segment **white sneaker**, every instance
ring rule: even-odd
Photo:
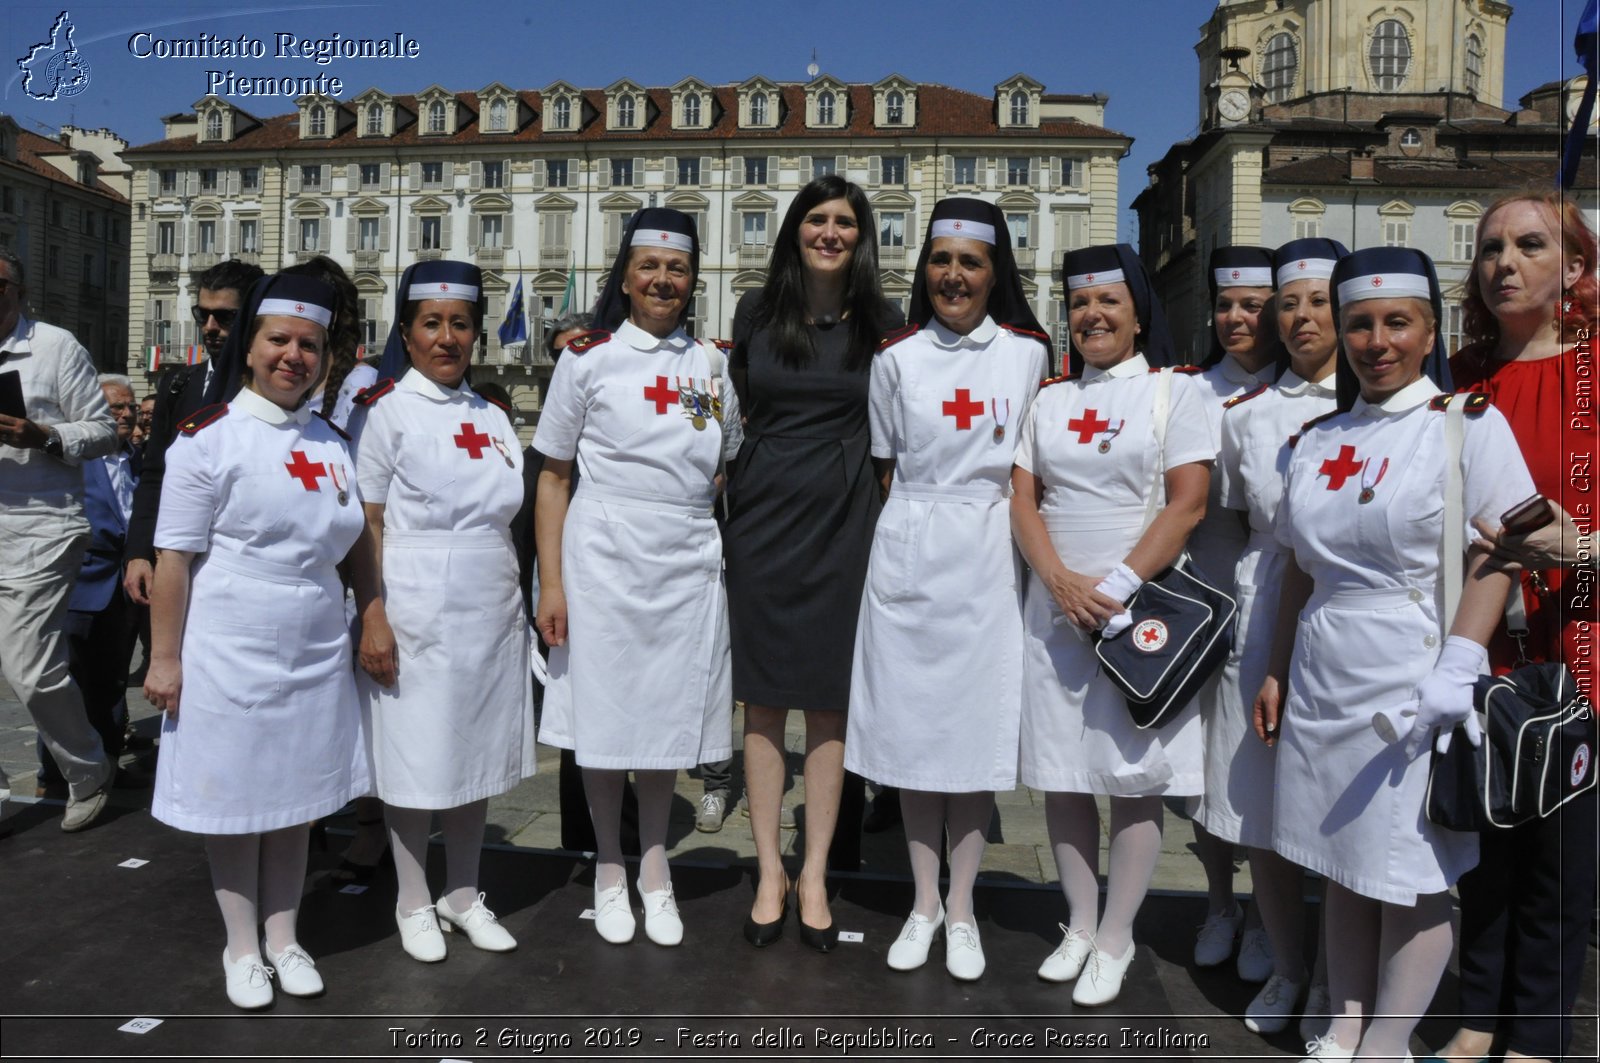
[[[948,973],[959,980],[968,981],[976,980],[983,974],[986,964],[977,929],[973,923],[959,922],[945,924],[946,948],[946,965]]]
[[[1039,979],[1060,983],[1069,982],[1078,977],[1093,948],[1093,937],[1086,931],[1069,929],[1065,924],[1058,924],[1064,935],[1062,942],[1043,962],[1037,972]]]
[[[465,913],[456,913],[446,902],[444,897],[439,898],[435,906],[443,931],[450,932],[457,930],[464,932],[475,947],[490,952],[506,952],[515,949],[517,945],[515,938],[499,924],[496,915],[484,905],[486,894],[480,891],[475,900]]]
[[[1299,1028],[1300,1037],[1307,1042],[1315,1042],[1328,1033],[1331,1022],[1331,1001],[1327,983],[1313,983],[1309,989]]]
[[[1244,931],[1241,937],[1236,964],[1237,973],[1240,979],[1248,983],[1259,984],[1266,982],[1274,974],[1275,964],[1268,936],[1264,928],[1254,927]]]
[[[236,1007],[253,1010],[270,1006],[274,997],[271,981],[272,969],[264,964],[259,954],[253,954],[232,962],[225,947],[222,959],[228,998]]]
[[[727,791],[715,790],[703,794],[695,824],[696,831],[707,833],[720,832],[727,813]]]
[[[684,930],[670,881],[662,890],[646,891],[640,883],[639,890],[643,905],[647,937],[658,945],[671,947],[681,944]]]
[[[313,959],[296,943],[292,943],[280,953],[274,953],[263,939],[261,954],[270,965],[283,991],[291,996],[304,997],[314,997],[322,994],[325,989],[323,980],[317,971]]]
[[[887,962],[892,969],[904,971],[918,968],[926,962],[933,938],[943,922],[945,913],[941,902],[934,917],[929,920],[913,911],[910,915],[888,953]]]
[[[1280,975],[1273,974],[1246,1008],[1244,1024],[1250,1031],[1261,1034],[1275,1034],[1286,1028],[1305,983],[1294,982]]]
[[[1299,1063],[1325,1063],[1329,1061],[1340,1063],[1353,1059],[1355,1050],[1339,1047],[1332,1034],[1326,1034],[1321,1037],[1308,1042],[1306,1046],[1307,1054]]]
[[[595,925],[600,936],[609,943],[618,944],[630,942],[636,932],[637,920],[630,908],[626,883],[624,879],[608,889],[602,889],[597,882],[594,892]]]
[[[1242,911],[1236,904],[1231,914],[1209,915],[1199,930],[1194,950],[1194,962],[1197,967],[1211,967],[1221,965],[1232,955],[1235,941],[1238,936],[1243,917]]]
[[[1076,982],[1072,996],[1073,1003],[1082,1006],[1099,1006],[1112,1002],[1119,995],[1126,973],[1134,958],[1136,951],[1136,945],[1131,942],[1121,957],[1114,957],[1095,946],[1084,970]]]

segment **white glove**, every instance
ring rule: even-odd
[[[1139,588],[1143,582],[1137,574],[1124,563],[1120,563],[1096,585],[1096,591],[1120,603],[1125,603]],[[1114,615],[1101,627],[1102,638],[1114,638],[1133,624],[1131,614],[1124,609]]]
[[[1405,741],[1407,756],[1413,759],[1420,755],[1430,737],[1435,736],[1435,749],[1442,754],[1449,749],[1454,726],[1463,724],[1470,743],[1475,747],[1481,744],[1481,730],[1473,705],[1473,686],[1487,664],[1487,649],[1458,635],[1447,639],[1433,670],[1416,687],[1416,707],[1403,709],[1396,713],[1377,713],[1373,719],[1374,729],[1388,741]]]

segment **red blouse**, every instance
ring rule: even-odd
[[[1486,393],[1509,422],[1538,490],[1566,510],[1582,532],[1593,532],[1596,522],[1596,478],[1600,476],[1600,439],[1596,403],[1600,398],[1593,340],[1581,341],[1563,355],[1539,360],[1503,362],[1494,359],[1489,344],[1471,344],[1452,357],[1451,367],[1457,389]],[[1532,573],[1523,573],[1522,586],[1530,631],[1527,650],[1532,661],[1564,660],[1584,693],[1593,697],[1597,662],[1595,640],[1600,637],[1600,582],[1593,567],[1547,570],[1540,574],[1546,587],[1536,590]],[[1494,672],[1507,672],[1517,663],[1516,647],[1501,625],[1489,647]]]

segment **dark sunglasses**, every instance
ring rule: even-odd
[[[231,308],[208,308],[200,306],[191,307],[192,317],[197,325],[204,326],[209,318],[215,318],[218,325],[225,329],[231,327],[237,316],[239,311]]]

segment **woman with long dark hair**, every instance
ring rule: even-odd
[[[874,218],[861,188],[833,174],[813,181],[797,194],[777,235],[765,288],[742,298],[735,314],[730,372],[747,418],[744,443],[733,467],[724,540],[733,641],[733,695],[745,705],[745,779],[759,866],[758,892],[743,932],[753,945],[764,946],[780,937],[788,901],[788,881],[780,857],[779,820],[784,778],[784,726],[789,709],[805,712],[805,859],[797,883],[800,938],[812,947],[827,952],[838,940],[828,909],[826,871],[837,819],[846,807],[845,832],[859,831],[861,780],[851,778],[854,800],[841,803],[845,728],[856,620],[880,491],[871,469],[867,404],[870,363],[883,334],[900,323],[900,314],[884,302],[879,285]]]
[[[986,967],[973,908],[973,891],[997,791],[1015,787],[1022,688],[1020,566],[1011,538],[1005,495],[1019,432],[1051,358],[1050,346],[1026,300],[1003,215],[991,203],[954,197],[936,203],[917,268],[907,328],[893,336],[872,362],[870,397],[871,450],[888,499],[875,529],[856,639],[845,754],[848,769],[898,788],[915,885],[914,907],[887,956],[890,968],[907,971],[925,964],[933,936],[945,930],[947,972],[961,980],[978,979]],[[942,831],[950,842],[948,894],[938,896]]]

